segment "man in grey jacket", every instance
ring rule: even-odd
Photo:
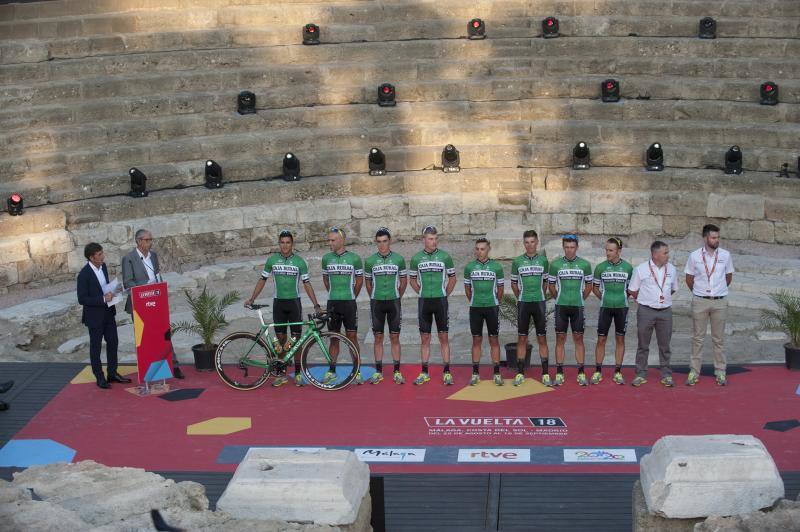
[[[157,253],[151,250],[153,242],[153,237],[151,232],[145,229],[138,229],[135,234],[136,248],[123,257],[121,262],[123,287],[128,291],[133,287],[162,281]],[[173,360],[174,376],[179,379],[184,378],[173,348]],[[132,301],[129,293],[125,306],[125,312],[132,314]]]

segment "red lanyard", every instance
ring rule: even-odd
[[[661,293],[660,301],[664,302],[665,298],[664,293],[664,288],[666,283],[668,264],[664,264],[664,272],[662,281],[660,285],[659,285],[657,277],[655,272],[653,269],[651,261],[648,261],[648,265],[651,274],[655,282]]]
[[[714,263],[710,272],[709,272],[706,260],[705,253],[705,248],[701,249],[701,254],[704,266],[708,281],[708,285],[707,292],[711,292],[712,282],[711,284],[711,279],[715,271],[717,265],[718,259],[718,251],[716,251],[714,255],[715,259],[714,258]]]

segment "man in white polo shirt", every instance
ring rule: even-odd
[[[726,357],[723,350],[724,331],[727,307],[728,288],[732,281],[734,269],[730,252],[720,248],[720,227],[709,223],[702,228],[703,246],[690,254],[685,268],[686,284],[693,295],[692,302],[693,332],[693,349],[689,373],[686,384],[690,386],[697,384],[700,376],[703,350],[707,329],[707,325],[710,319],[716,383],[721,386],[726,385]]]
[[[637,387],[646,383],[650,342],[654,328],[659,350],[659,360],[661,371],[661,384],[668,387],[674,386],[670,361],[671,354],[670,345],[673,324],[672,313],[672,296],[678,289],[676,268],[669,262],[669,246],[661,241],[654,241],[651,246],[651,258],[637,267],[634,271],[629,287],[630,294],[638,303],[637,313],[638,345],[636,356],[636,376],[632,382],[633,386]]]

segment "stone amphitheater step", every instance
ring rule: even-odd
[[[292,134],[294,141],[265,141],[257,135],[227,135],[113,148],[106,151],[81,151],[33,156],[23,159],[0,161],[0,167],[8,177],[17,176],[17,180],[6,180],[0,186],[4,192],[15,190],[30,197],[33,205],[39,201],[57,203],[88,197],[125,193],[129,190],[128,168],[135,166],[150,176],[149,188],[157,189],[201,184],[203,180],[202,168],[206,159],[215,159],[223,166],[226,180],[237,181],[270,178],[279,175],[284,154],[291,151],[300,159],[302,175],[307,177],[366,172],[368,150],[375,145],[381,146],[386,155],[388,171],[414,171],[441,165],[441,150],[447,142],[454,142],[461,152],[461,168],[564,167],[571,164],[572,149],[578,138],[568,142],[531,144],[524,135],[517,138],[509,137],[507,145],[495,143],[488,145],[466,144],[455,141],[468,133],[450,133],[434,144],[411,146],[386,146],[392,136],[360,138],[313,137]],[[730,144],[703,144],[690,146],[666,146],[667,164],[675,167],[700,168],[722,168],[724,155]],[[641,168],[646,145],[637,140],[615,144],[590,145],[593,164],[600,167],[624,167]],[[796,151],[789,149],[755,148],[744,150],[746,171],[771,172],[763,177],[776,176],[781,164],[795,160]],[[325,148],[314,148],[315,139],[326,144]]]
[[[777,12],[787,16],[800,16],[800,9],[793,0],[768,0],[754,4],[748,0],[728,1],[722,4],[698,0],[673,1],[643,0],[632,2],[618,2],[614,0],[577,0],[566,2],[555,0],[541,0],[534,2],[515,0],[500,3],[484,0],[466,5],[456,0],[406,2],[401,6],[381,2],[350,0],[328,0],[324,2],[303,0],[109,0],[102,1],[81,0],[60,0],[35,4],[20,3],[0,6],[0,21],[17,21],[110,13],[141,12],[182,8],[207,9],[215,8],[223,12],[249,7],[280,16],[289,10],[308,16],[333,17],[338,16],[365,17],[385,14],[399,20],[407,17],[412,19],[434,14],[441,16],[476,16],[500,18],[504,12],[507,16],[588,15],[661,16],[668,14],[684,16],[767,17]],[[331,17],[318,20],[332,21]]]
[[[79,80],[94,83],[113,80],[117,77],[128,79],[141,75],[145,81],[161,75],[208,71],[211,64],[215,75],[225,74],[243,84],[250,83],[250,78],[282,76],[278,79],[298,78],[301,82],[323,81],[341,85],[341,80],[390,80],[396,83],[495,75],[514,77],[536,74],[547,75],[596,75],[624,77],[635,75],[678,75],[689,77],[740,78],[745,79],[781,81],[796,78],[797,62],[794,57],[775,57],[733,56],[718,54],[716,49],[708,50],[709,56],[671,57],[669,61],[654,61],[640,55],[637,49],[622,50],[619,55],[606,55],[579,49],[574,41],[570,48],[560,50],[560,54],[544,53],[518,54],[519,48],[508,47],[510,57],[498,55],[507,49],[493,48],[493,53],[471,58],[458,56],[444,60],[433,57],[406,58],[390,61],[379,55],[364,58],[356,63],[346,55],[331,59],[330,63],[306,62],[285,63],[272,57],[278,49],[258,48],[212,49],[138,53],[45,62],[0,65],[0,83],[12,91],[15,87]]]
[[[58,103],[65,105],[78,105],[100,98],[117,97],[142,97],[145,105],[155,96],[158,106],[175,93],[227,91],[230,111],[235,111],[235,94],[244,89],[255,91],[260,108],[278,108],[323,105],[376,103],[376,87],[382,80],[374,82],[359,81],[355,84],[318,83],[312,79],[289,79],[282,85],[249,70],[246,83],[234,83],[225,74],[199,73],[150,76],[126,79],[107,78],[90,82],[55,82],[30,86],[7,86],[0,89],[0,102],[6,110],[18,109],[23,112],[27,108]],[[599,85],[606,75],[572,76],[526,76],[513,78],[495,74],[471,78],[397,82],[397,101],[476,101],[545,98],[599,99]],[[621,98],[626,99],[673,100],[712,100],[758,102],[760,81],[705,78],[685,78],[678,76],[637,76],[621,78]],[[800,80],[780,81],[780,97],[783,104],[800,103]]]
[[[671,17],[697,20],[699,16],[714,15],[720,17],[722,33],[729,28],[728,21],[742,23],[740,17],[770,17],[779,13],[783,17],[796,17],[799,9],[790,2],[766,2],[755,7],[746,2],[726,3],[724,9],[698,2],[638,2],[615,6],[613,2],[597,3],[591,1],[526,3],[516,2],[466,4],[462,2],[447,1],[443,2],[406,2],[401,5],[370,2],[346,4],[312,3],[287,7],[286,2],[254,2],[261,5],[218,5],[195,2],[156,6],[133,6],[133,11],[121,6],[106,13],[96,9],[88,11],[57,2],[48,8],[26,10],[4,7],[0,12],[0,19],[13,38],[67,37],[140,31],[154,25],[161,25],[171,29],[213,28],[218,26],[269,25],[278,22],[299,26],[311,21],[326,25],[355,24],[362,26],[400,21],[408,23],[436,19],[455,19],[464,22],[474,16],[480,16],[488,21],[532,18],[537,22],[547,15],[558,15],[564,19],[563,27],[566,34],[573,28],[580,32],[582,18],[596,17],[609,18],[613,17],[650,18],[649,26],[669,31],[683,31],[684,21],[672,22]],[[738,33],[730,24],[732,33]]]
[[[697,121],[659,122],[652,119],[622,122],[616,117],[606,120],[533,120],[493,119],[489,116],[474,117],[469,114],[456,114],[463,125],[443,125],[450,110],[437,113],[442,116],[431,123],[430,118],[406,122],[412,113],[400,114],[400,123],[392,123],[395,112],[385,112],[382,126],[371,126],[352,117],[342,117],[339,122],[325,120],[314,127],[313,146],[315,150],[363,145],[368,141],[394,148],[417,145],[433,145],[437,142],[459,144],[483,142],[490,144],[530,143],[534,144],[585,141],[593,145],[647,143],[658,140],[665,146],[667,158],[674,146],[708,144],[744,144],[750,150],[764,147],[782,149],[795,149],[796,124],[753,124]],[[85,150],[85,146],[99,146],[104,151],[127,147],[136,148],[151,142],[166,143],[193,140],[199,143],[203,151],[215,151],[216,139],[223,134],[228,142],[249,146],[252,135],[269,134],[269,146],[287,146],[296,150],[309,150],[309,125],[305,122],[276,125],[259,117],[234,117],[219,114],[205,119],[193,116],[172,117],[167,120],[97,126],[69,127],[54,131],[15,132],[0,136],[0,157],[11,158],[20,153],[31,155]],[[156,160],[151,149],[149,158],[153,162],[165,162]],[[185,154],[192,159],[194,152],[190,150]],[[257,154],[257,149],[248,153]]]
[[[58,59],[69,59],[159,51],[297,45],[300,40],[300,25],[294,26],[284,22],[277,27],[247,17],[233,23],[235,27],[211,29],[207,18],[194,13],[185,23],[182,14],[157,13],[146,17],[139,15],[115,15],[112,20],[82,17],[76,24],[66,24],[64,20],[54,21],[56,28],[50,32],[40,23],[0,23],[0,31],[5,31],[10,39],[0,44],[0,64],[33,63]],[[694,17],[587,17],[561,17],[560,26],[561,38],[582,37],[628,37],[697,38],[698,19]],[[323,44],[388,41],[457,39],[466,37],[466,19],[443,19],[377,23],[324,25]],[[752,18],[744,19],[717,19],[718,39],[741,38],[761,38],[773,41],[794,38],[800,29],[800,20],[780,18]],[[541,35],[539,18],[485,19],[491,40],[504,39],[536,38]],[[53,33],[60,38],[47,38]],[[158,32],[151,32],[154,27],[160,28]]]
[[[146,129],[154,129],[167,136],[185,129],[201,134],[221,128],[258,130],[266,128],[279,129],[360,124],[369,127],[391,124],[418,124],[443,123],[455,116],[466,121],[481,120],[613,120],[626,121],[645,120],[673,122],[692,121],[703,123],[722,121],[732,124],[751,124],[800,123],[800,106],[788,105],[764,106],[751,102],[668,100],[624,100],[613,106],[594,100],[551,99],[547,98],[497,101],[398,102],[396,108],[380,108],[372,104],[335,105],[262,110],[256,115],[241,117],[232,113],[233,102],[230,94],[195,93],[145,99],[135,98],[106,98],[71,106],[52,105],[0,111],[0,121],[6,131],[16,130],[43,131],[46,137],[55,139],[69,132],[103,127],[110,142],[119,141],[124,130],[137,131],[136,135],[151,135]]]

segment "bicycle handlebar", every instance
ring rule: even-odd
[[[264,308],[269,307],[269,304],[254,304],[245,307],[251,310],[258,310]]]

